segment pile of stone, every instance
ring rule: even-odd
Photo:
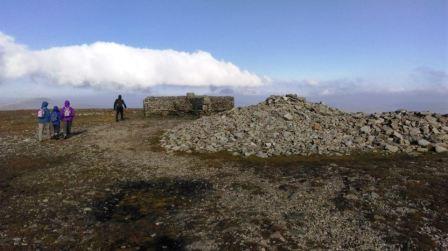
[[[202,152],[210,152],[229,151],[236,155],[266,157],[277,155],[306,155],[315,154],[336,155],[349,154],[355,151],[418,152],[425,152],[430,151],[443,152],[447,151],[448,141],[448,115],[444,115],[427,112],[411,112],[403,110],[392,112],[368,114],[360,113],[347,113],[320,103],[314,103],[308,102],[303,98],[293,94],[289,94],[285,96],[271,96],[265,101],[257,105],[241,108],[237,108],[215,115],[201,118],[189,124],[179,126],[167,131],[161,139],[162,146],[171,151]]]

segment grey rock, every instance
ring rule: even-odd
[[[348,141],[344,141],[343,144],[348,147],[351,147],[353,144],[354,143],[350,140],[346,140]]]
[[[421,133],[420,130],[421,129],[416,128],[412,128],[409,130],[409,134],[412,136],[417,136]]]
[[[423,153],[428,152],[428,149],[426,148],[420,147],[415,150],[418,152]]]
[[[396,146],[391,145],[387,144],[388,145],[385,145],[384,149],[389,152],[390,152],[394,153],[399,151],[399,148]]]
[[[371,129],[370,128],[369,126],[364,126],[360,128],[360,130],[362,133],[369,134]]]
[[[399,133],[396,131],[394,131],[393,134],[394,137],[398,139],[403,139],[403,136]]]
[[[289,113],[288,113],[284,115],[283,118],[289,121],[293,120],[293,116]]]
[[[434,149],[436,153],[441,153],[446,152],[448,151],[447,148],[444,147],[439,145],[436,145]]]
[[[430,142],[424,139],[419,139],[421,140],[417,140],[419,141],[417,142],[419,146],[421,146],[425,147],[431,144],[430,143]]]
[[[259,152],[255,155],[258,157],[262,158],[266,158],[269,156],[264,152]]]

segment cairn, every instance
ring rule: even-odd
[[[249,156],[254,155],[262,158],[278,155],[309,155],[313,154],[336,155],[349,154],[354,151],[368,151],[372,152],[384,151],[390,153],[407,152],[405,153],[434,151],[439,153],[447,151],[448,141],[448,116],[429,112],[412,112],[404,110],[371,114],[357,113],[348,113],[321,103],[314,103],[308,102],[302,97],[292,94],[284,96],[272,96],[257,105],[241,108],[235,108],[231,110],[210,116],[203,117],[189,124],[179,126],[167,131],[161,139],[162,146],[168,150],[175,151],[217,152],[222,151],[228,151],[236,155]]]

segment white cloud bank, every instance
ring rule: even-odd
[[[115,43],[99,42],[91,44],[57,47],[41,50],[32,50],[21,44],[15,42],[13,38],[0,32],[0,85],[0,98],[11,96],[23,96],[30,97],[45,90],[46,95],[64,92],[71,95],[82,94],[84,89],[102,89],[132,91],[150,90],[153,95],[179,95],[191,90],[199,94],[209,92],[230,95],[238,94],[256,95],[282,94],[291,92],[306,96],[334,96],[358,93],[402,93],[407,92],[444,93],[448,94],[448,74],[446,69],[436,69],[425,67],[416,68],[407,73],[398,73],[384,78],[360,77],[352,77],[337,79],[272,80],[241,69],[231,63],[216,59],[209,53],[202,51],[191,53],[172,50],[157,50],[132,47]],[[55,89],[47,88],[55,84],[62,86]],[[86,86],[95,88],[72,88]]]
[[[13,80],[30,77],[34,79],[44,79],[59,85],[82,86],[89,86],[103,88],[143,89],[162,84],[199,87],[206,86],[255,87],[262,85],[267,79],[239,68],[232,63],[215,59],[209,52],[199,51],[191,53],[172,50],[157,50],[141,48],[136,48],[120,44],[108,42],[98,42],[91,44],[57,47],[41,50],[30,50],[24,45],[16,43],[13,38],[0,32],[0,81]]]

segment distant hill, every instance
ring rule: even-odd
[[[47,101],[49,104],[48,108],[52,108],[55,105],[62,107],[64,103],[65,99],[51,98],[28,98],[24,99],[18,99],[14,101],[4,101],[0,103],[0,110],[9,110],[32,109],[39,109],[43,101]],[[72,104],[75,108],[82,108],[80,109],[89,108],[106,108],[111,107],[106,105],[106,102],[96,99],[77,98],[73,99],[69,99]]]
[[[65,99],[69,99],[74,108],[80,109],[93,108],[108,108],[112,109],[114,101],[117,97],[114,95],[93,95],[91,96],[69,97],[58,98],[60,97],[46,98],[47,97],[28,98],[18,98],[0,97],[0,110],[7,110],[30,109],[36,109],[40,108],[42,101],[46,100],[49,104],[49,106],[51,109],[54,105],[63,106]],[[142,108],[142,103],[145,96],[143,93],[139,95],[124,95],[124,98],[128,107],[131,108]]]
[[[38,109],[41,105],[43,101],[47,101],[49,103],[49,107],[50,107],[57,102],[52,99],[46,98],[31,98],[27,99],[22,99],[11,102],[12,101],[4,101],[4,102],[0,104],[0,110],[11,110],[30,109]]]
[[[361,111],[369,113],[387,111],[394,111],[400,109],[405,109],[411,111],[428,111],[445,114],[448,114],[448,100],[445,93],[411,92],[406,92],[402,93],[362,93],[342,95],[335,95],[315,97],[309,99],[316,102],[318,101],[322,101],[328,104],[339,108],[343,110],[352,112]]]
[[[446,114],[448,113],[448,100],[445,93],[423,92],[405,92],[401,93],[362,93],[339,95],[317,96],[307,96],[307,101],[317,102],[322,101],[327,104],[336,107],[345,111],[354,112],[358,111],[369,112],[394,111],[398,109],[404,109],[418,111],[429,111]],[[29,98],[15,99],[7,97],[0,97],[0,110],[35,109],[39,108],[43,100],[49,101],[49,108],[55,105],[62,106],[65,98],[47,98],[43,97],[37,98]],[[102,94],[76,97],[66,97],[72,104],[76,108],[103,108],[112,109],[113,103],[116,97],[115,94],[106,93]],[[238,93],[234,93],[235,101],[235,106],[246,106],[256,104],[266,99],[271,94],[250,95],[246,95]],[[123,95],[128,107],[133,108],[142,108],[143,99],[148,95],[144,93],[128,94]],[[221,95],[211,93],[210,95]]]

